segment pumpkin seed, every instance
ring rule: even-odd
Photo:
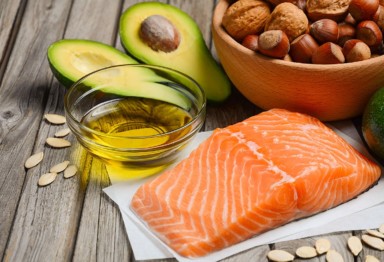
[[[66,161],[62,162],[50,168],[50,172],[53,173],[59,173],[65,170],[68,166],[70,162],[69,161]]]
[[[38,183],[39,186],[46,186],[52,183],[56,178],[57,174],[55,173],[48,173],[44,174],[39,178]]]
[[[284,262],[293,261],[294,257],[293,255],[286,251],[282,250],[272,250],[268,252],[267,256],[271,261],[280,262]]]
[[[61,138],[66,136],[70,133],[70,129],[69,128],[66,128],[62,129],[58,131],[53,135],[56,137]]]
[[[380,262],[380,260],[375,257],[371,255],[367,255],[365,259],[365,262]]]
[[[66,123],[66,119],[65,116],[60,115],[56,114],[45,114],[44,117],[49,123],[58,125]]]
[[[379,250],[382,251],[384,250],[384,241],[382,239],[368,235],[364,234],[363,236],[362,234],[362,239],[364,243],[365,243],[371,247]]]
[[[326,255],[326,260],[329,262],[344,262],[344,260],[340,253],[336,252],[338,251],[333,250],[329,250]]]
[[[384,233],[384,224],[383,224],[379,227],[378,231],[379,229],[379,232]]]
[[[329,251],[331,247],[331,244],[329,240],[325,238],[321,238],[316,241],[315,246],[316,249],[318,254],[323,254]]]
[[[71,143],[67,140],[62,138],[58,138],[50,137],[46,139],[46,143],[52,147],[57,148],[63,148],[71,146]]]
[[[78,171],[76,166],[75,165],[71,165],[67,167],[64,171],[64,178],[69,178],[74,176],[77,172]]]
[[[369,235],[384,239],[384,234],[376,230],[367,229],[366,231]]]
[[[317,256],[317,252],[315,248],[308,246],[301,246],[303,247],[299,247],[296,251],[296,255],[300,257],[301,258],[312,258]]]
[[[354,256],[356,256],[361,252],[363,247],[362,246],[361,240],[357,237],[355,236],[351,236],[348,240],[348,246]]]
[[[28,169],[33,167],[39,164],[43,159],[44,153],[42,152],[38,152],[40,153],[37,153],[29,157],[26,161],[24,166]]]

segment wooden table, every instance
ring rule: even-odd
[[[102,191],[110,182],[103,166],[81,150],[65,149],[53,149],[45,146],[45,140],[62,127],[50,125],[43,120],[43,114],[48,113],[63,114],[63,98],[65,90],[52,75],[46,56],[47,47],[53,42],[63,38],[79,38],[100,41],[117,47],[122,50],[117,32],[120,14],[129,6],[140,1],[128,0],[124,1],[86,0],[59,1],[41,0],[32,1],[24,0],[1,0],[0,5],[0,174],[0,257],[5,261],[135,261],[118,208]],[[218,107],[209,106],[204,130],[210,130],[240,121],[261,111],[235,91],[228,102]],[[178,7],[190,14],[200,26],[207,44],[215,55],[210,29],[211,18],[216,0],[170,0],[163,1]],[[224,261],[267,261],[266,254],[271,249],[283,249],[294,253],[296,248],[302,245],[312,245],[317,237],[257,247],[227,259]],[[81,174],[71,179],[65,179],[61,176],[52,184],[46,187],[38,187],[37,182],[40,175],[48,171],[50,167],[65,159],[74,159],[80,163]],[[345,232],[325,236],[332,241],[332,247],[341,253],[346,261],[363,261],[367,254],[372,254],[384,261],[384,253],[365,247],[360,256],[354,259],[346,247],[347,238],[352,235],[358,235],[362,232]],[[45,155],[43,162],[37,167],[25,171],[24,162],[29,156],[43,150]],[[324,261],[326,257],[322,256],[309,261]],[[74,137],[70,135],[69,140],[75,143]]]

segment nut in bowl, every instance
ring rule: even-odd
[[[201,128],[205,120],[206,104],[205,94],[199,85],[191,78],[181,73],[167,68],[147,65],[120,65],[102,69],[89,74],[72,85],[65,96],[65,108],[68,126],[72,130],[80,144],[91,153],[101,159],[109,167],[122,170],[127,174],[127,178],[134,178],[143,177],[157,173],[173,162],[187,144]]]
[[[236,88],[250,101],[263,109],[282,108],[309,114],[318,118],[323,121],[331,121],[351,118],[361,115],[365,106],[369,99],[376,90],[384,85],[384,57],[381,48],[369,46],[372,56],[364,44],[364,40],[359,40],[348,44],[347,52],[348,56],[343,54],[342,47],[337,43],[333,43],[328,40],[324,43],[317,41],[315,37],[310,35],[310,28],[315,22],[308,14],[305,5],[298,5],[297,9],[293,8],[291,3],[276,3],[265,1],[270,4],[270,13],[263,22],[266,26],[275,25],[267,30],[280,30],[285,31],[284,26],[280,29],[274,10],[280,5],[291,5],[290,9],[302,15],[292,16],[303,19],[302,13],[307,15],[309,29],[301,33],[302,23],[294,23],[300,33],[292,37],[292,32],[287,32],[290,47],[286,48],[286,35],[275,32],[268,37],[262,35],[265,31],[255,33],[256,37],[248,39],[257,39],[258,44],[251,44],[246,36],[243,40],[254,50],[252,50],[242,45],[242,39],[232,37],[223,24],[223,18],[230,7],[239,1],[220,0],[214,11],[212,26],[213,39],[221,64]],[[295,51],[295,57],[299,56],[302,61],[283,60],[281,53],[276,58],[269,56],[267,52],[260,52],[260,39],[281,39],[284,44],[284,48],[277,48],[273,45],[273,41],[267,43],[268,48],[276,48],[272,53],[278,53],[285,49],[288,54]],[[323,16],[317,11],[316,16],[317,22],[312,30],[318,34],[319,23],[337,24],[348,23],[340,20],[334,23],[321,19],[331,19],[327,16]],[[344,35],[352,38],[357,37],[354,30],[359,30],[357,21],[355,26],[348,26],[348,32]],[[356,49],[364,51],[362,57],[366,60],[356,61]],[[326,59],[334,64],[316,64],[312,62],[312,55],[316,57],[314,62],[323,63]],[[348,6],[343,6],[345,20],[347,21]],[[347,62],[345,58],[350,55],[354,58],[353,62]],[[243,6],[255,1],[242,1]],[[271,16],[275,19],[275,23],[268,21]],[[247,15],[257,14],[258,12],[254,10]],[[330,57],[327,51],[333,51]],[[286,10],[279,8],[279,12]],[[248,27],[248,34],[252,34]],[[343,38],[343,44],[347,41]],[[334,25],[329,27],[335,29]],[[232,16],[237,17],[232,12]],[[324,36],[328,35],[324,32]]]

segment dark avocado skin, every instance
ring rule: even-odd
[[[189,15],[177,8],[168,4],[157,2],[143,2],[131,6],[125,10],[120,19],[120,27],[119,32],[122,45],[127,53],[143,63],[167,67],[177,70],[193,78],[204,89],[208,101],[212,104],[218,104],[223,102],[230,96],[231,90],[231,83],[224,71],[215,60],[206,45],[200,29],[195,22]],[[166,52],[151,49],[140,37],[139,33],[142,22],[147,18],[154,15],[159,15],[164,17],[170,21],[181,34],[181,41],[176,51]]]

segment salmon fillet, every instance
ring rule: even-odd
[[[309,216],[336,206],[355,197],[377,182],[381,174],[380,167],[363,156],[333,131],[318,120],[309,116],[280,109],[272,109],[225,128],[215,130],[212,135],[185,159],[172,169],[140,187],[132,199],[131,208],[161,240],[181,255],[187,257],[200,257],[234,244],[293,220]]]

